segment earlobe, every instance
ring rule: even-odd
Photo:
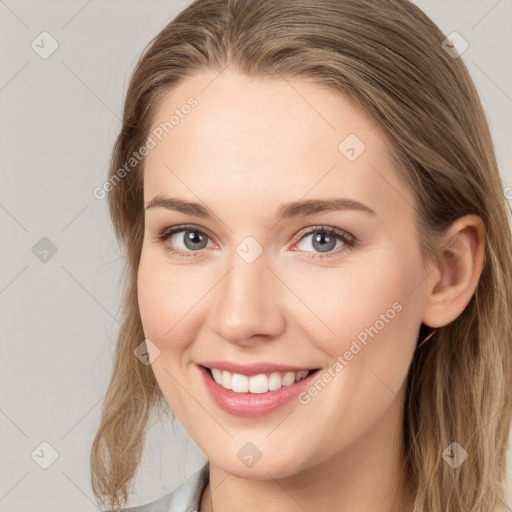
[[[483,221],[480,217],[472,214],[460,218],[455,221],[447,232],[440,247],[436,266],[425,281],[426,285],[425,292],[426,294],[422,322],[427,325],[435,328],[445,326],[459,316],[467,306],[476,289],[483,267],[485,251],[485,229]]]

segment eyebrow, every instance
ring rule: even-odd
[[[281,204],[276,213],[276,221],[288,218],[306,216],[325,212],[342,210],[351,210],[364,212],[372,215],[376,215],[375,211],[370,207],[352,199],[346,198],[333,198],[331,199],[318,199],[300,200],[287,203]],[[215,217],[211,210],[197,202],[192,202],[176,198],[158,195],[149,201],[144,210],[159,207],[204,218],[211,218]]]

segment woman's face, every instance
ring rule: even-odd
[[[333,459],[352,463],[375,450],[397,450],[407,372],[414,352],[424,304],[424,274],[415,229],[414,197],[391,164],[382,130],[349,99],[327,88],[297,79],[250,79],[234,72],[203,72],[185,80],[168,94],[155,115],[144,172],[144,193],[145,213],[145,232],[138,277],[139,304],[144,331],[153,358],[152,369],[170,408],[212,463],[236,475],[259,479],[286,477]],[[211,372],[224,386],[215,381],[205,367],[217,368]],[[181,227],[179,231],[169,235],[169,227]],[[303,379],[305,370],[319,370]]]

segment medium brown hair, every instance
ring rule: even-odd
[[[221,71],[228,66],[250,77],[307,78],[352,98],[384,128],[399,173],[407,180],[415,194],[418,238],[425,262],[435,261],[441,235],[458,218],[469,213],[479,215],[486,228],[485,259],[477,288],[465,310],[452,323],[437,329],[434,336],[416,352],[408,374],[402,445],[418,512],[490,512],[503,502],[506,454],[511,417],[512,333],[512,257],[511,210],[504,194],[486,118],[473,83],[461,58],[454,58],[441,46],[446,37],[420,9],[407,0],[198,0],[189,5],[152,40],[137,63],[126,94],[121,130],[115,144],[109,174],[112,179],[147,139],[156,110],[166,94],[181,81],[205,68]],[[133,352],[144,338],[137,298],[137,273],[144,231],[143,196],[143,160],[113,186],[108,196],[111,218],[126,262],[122,325],[117,341],[113,372],[103,405],[101,421],[91,449],[91,476],[94,495],[112,510],[126,503],[130,484],[139,465],[149,416],[155,405],[164,406],[164,399],[150,366],[142,365]],[[455,470],[443,460],[441,453],[455,440],[469,453],[466,461]]]

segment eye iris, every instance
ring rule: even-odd
[[[200,244],[206,241],[206,237],[201,234],[200,232],[196,231],[187,231],[184,236],[185,246],[189,249],[201,249],[205,246],[199,247],[194,244]]]
[[[322,231],[317,234],[313,237],[313,246],[320,252],[327,252],[335,248],[336,242],[336,238]],[[319,242],[327,240],[327,243],[317,246],[316,243],[321,243]]]

